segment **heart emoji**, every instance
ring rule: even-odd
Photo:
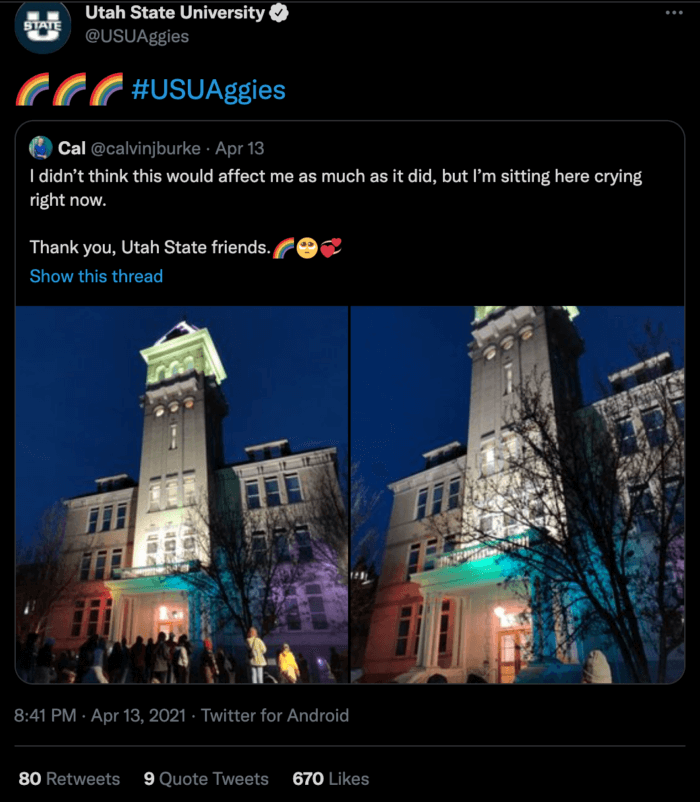
[[[320,249],[322,254],[328,259],[335,251],[334,245],[328,244],[323,244]]]
[[[342,240],[338,238],[332,238],[331,243],[332,241],[333,246],[336,248],[341,244]]]

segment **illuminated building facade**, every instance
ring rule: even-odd
[[[289,512],[285,520],[295,522],[284,531],[246,531],[264,549],[288,539],[292,553],[306,565],[283,620],[278,620],[268,639],[268,647],[287,642],[296,653],[301,649],[310,664],[329,658],[330,648],[347,649],[347,590],[338,580],[338,572],[316,560],[314,524],[309,511],[318,471],[337,485],[337,449],[323,448],[292,454],[286,439],[247,447],[247,461],[228,465],[224,462],[222,424],[229,410],[220,385],[227,377],[209,332],[182,321],[153,345],[140,352],[147,366],[146,389],[142,398],[143,432],[139,483],[124,474],[98,479],[96,492],[67,499],[66,550],[78,578],[51,616],[46,634],[56,638],[56,650],[76,650],[93,633],[111,641],[156,638],[159,632],[188,635],[195,644],[207,636],[231,653],[241,652],[242,636],[228,625],[219,627],[214,603],[191,576],[210,557],[208,536],[198,511],[208,504],[241,510],[241,521],[249,508],[281,507]]]
[[[450,682],[465,682],[470,677],[493,683],[511,683],[536,655],[552,655],[581,678],[580,662],[590,649],[601,647],[601,638],[575,636],[554,626],[550,630],[536,614],[535,588],[513,576],[504,584],[503,549],[488,546],[489,532],[502,543],[526,545],[531,533],[499,503],[488,513],[483,495],[498,487],[498,481],[514,483],[508,464],[522,446],[508,422],[518,388],[535,376],[542,378],[540,402],[551,411],[554,436],[565,417],[594,415],[640,450],[653,448],[667,421],[653,397],[662,388],[673,409],[669,425],[684,421],[684,372],[672,370],[668,353],[610,377],[615,395],[584,408],[577,364],[585,346],[574,324],[577,307],[477,307],[469,351],[472,367],[468,444],[453,443],[424,454],[425,469],[389,485],[394,497],[383,562],[363,665],[366,682],[422,683],[435,674],[441,674]],[[634,529],[638,561],[653,550],[653,532]],[[682,466],[671,471],[669,488],[676,481],[676,514],[682,518]],[[622,662],[608,641],[604,644],[617,681],[624,681]],[[530,518],[544,521],[545,511],[532,509]],[[681,670],[682,658],[676,654],[672,660],[676,674]],[[669,490],[661,486],[654,493],[659,499]],[[522,501],[528,505],[543,502],[541,497]],[[630,476],[630,498],[637,492]],[[478,539],[468,536],[469,530],[481,533]],[[683,573],[680,554],[678,576]],[[646,509],[653,507],[650,494]]]

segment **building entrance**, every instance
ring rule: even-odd
[[[116,627],[115,634],[119,633],[117,639],[125,637],[130,645],[140,635],[146,642],[149,637],[155,640],[160,632],[165,632],[167,636],[172,632],[177,640],[181,634],[188,634],[188,606],[186,594],[178,591],[165,591],[158,593],[123,594],[117,604]]]
[[[519,629],[499,630],[498,667],[498,683],[512,683],[520,670],[526,666],[526,654],[527,644],[530,633],[530,629],[521,628]]]

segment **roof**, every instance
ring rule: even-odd
[[[177,324],[155,343],[154,345],[158,345],[177,337],[184,336],[199,331],[199,328],[190,324],[185,319]]]

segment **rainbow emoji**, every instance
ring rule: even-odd
[[[108,100],[112,93],[123,89],[123,73],[114,73],[101,80],[96,86],[91,95],[90,102],[90,106],[103,106],[107,104]]]
[[[273,253],[273,259],[282,259],[289,250],[294,248],[294,238],[287,238],[280,242],[275,249]]]
[[[65,106],[69,105],[74,95],[78,92],[86,89],[86,73],[82,72],[71,76],[62,82],[54,94],[53,103],[54,106]]]
[[[17,106],[28,106],[32,105],[37,95],[41,92],[49,89],[49,73],[45,72],[34,76],[24,83],[17,96],[16,103]]]

